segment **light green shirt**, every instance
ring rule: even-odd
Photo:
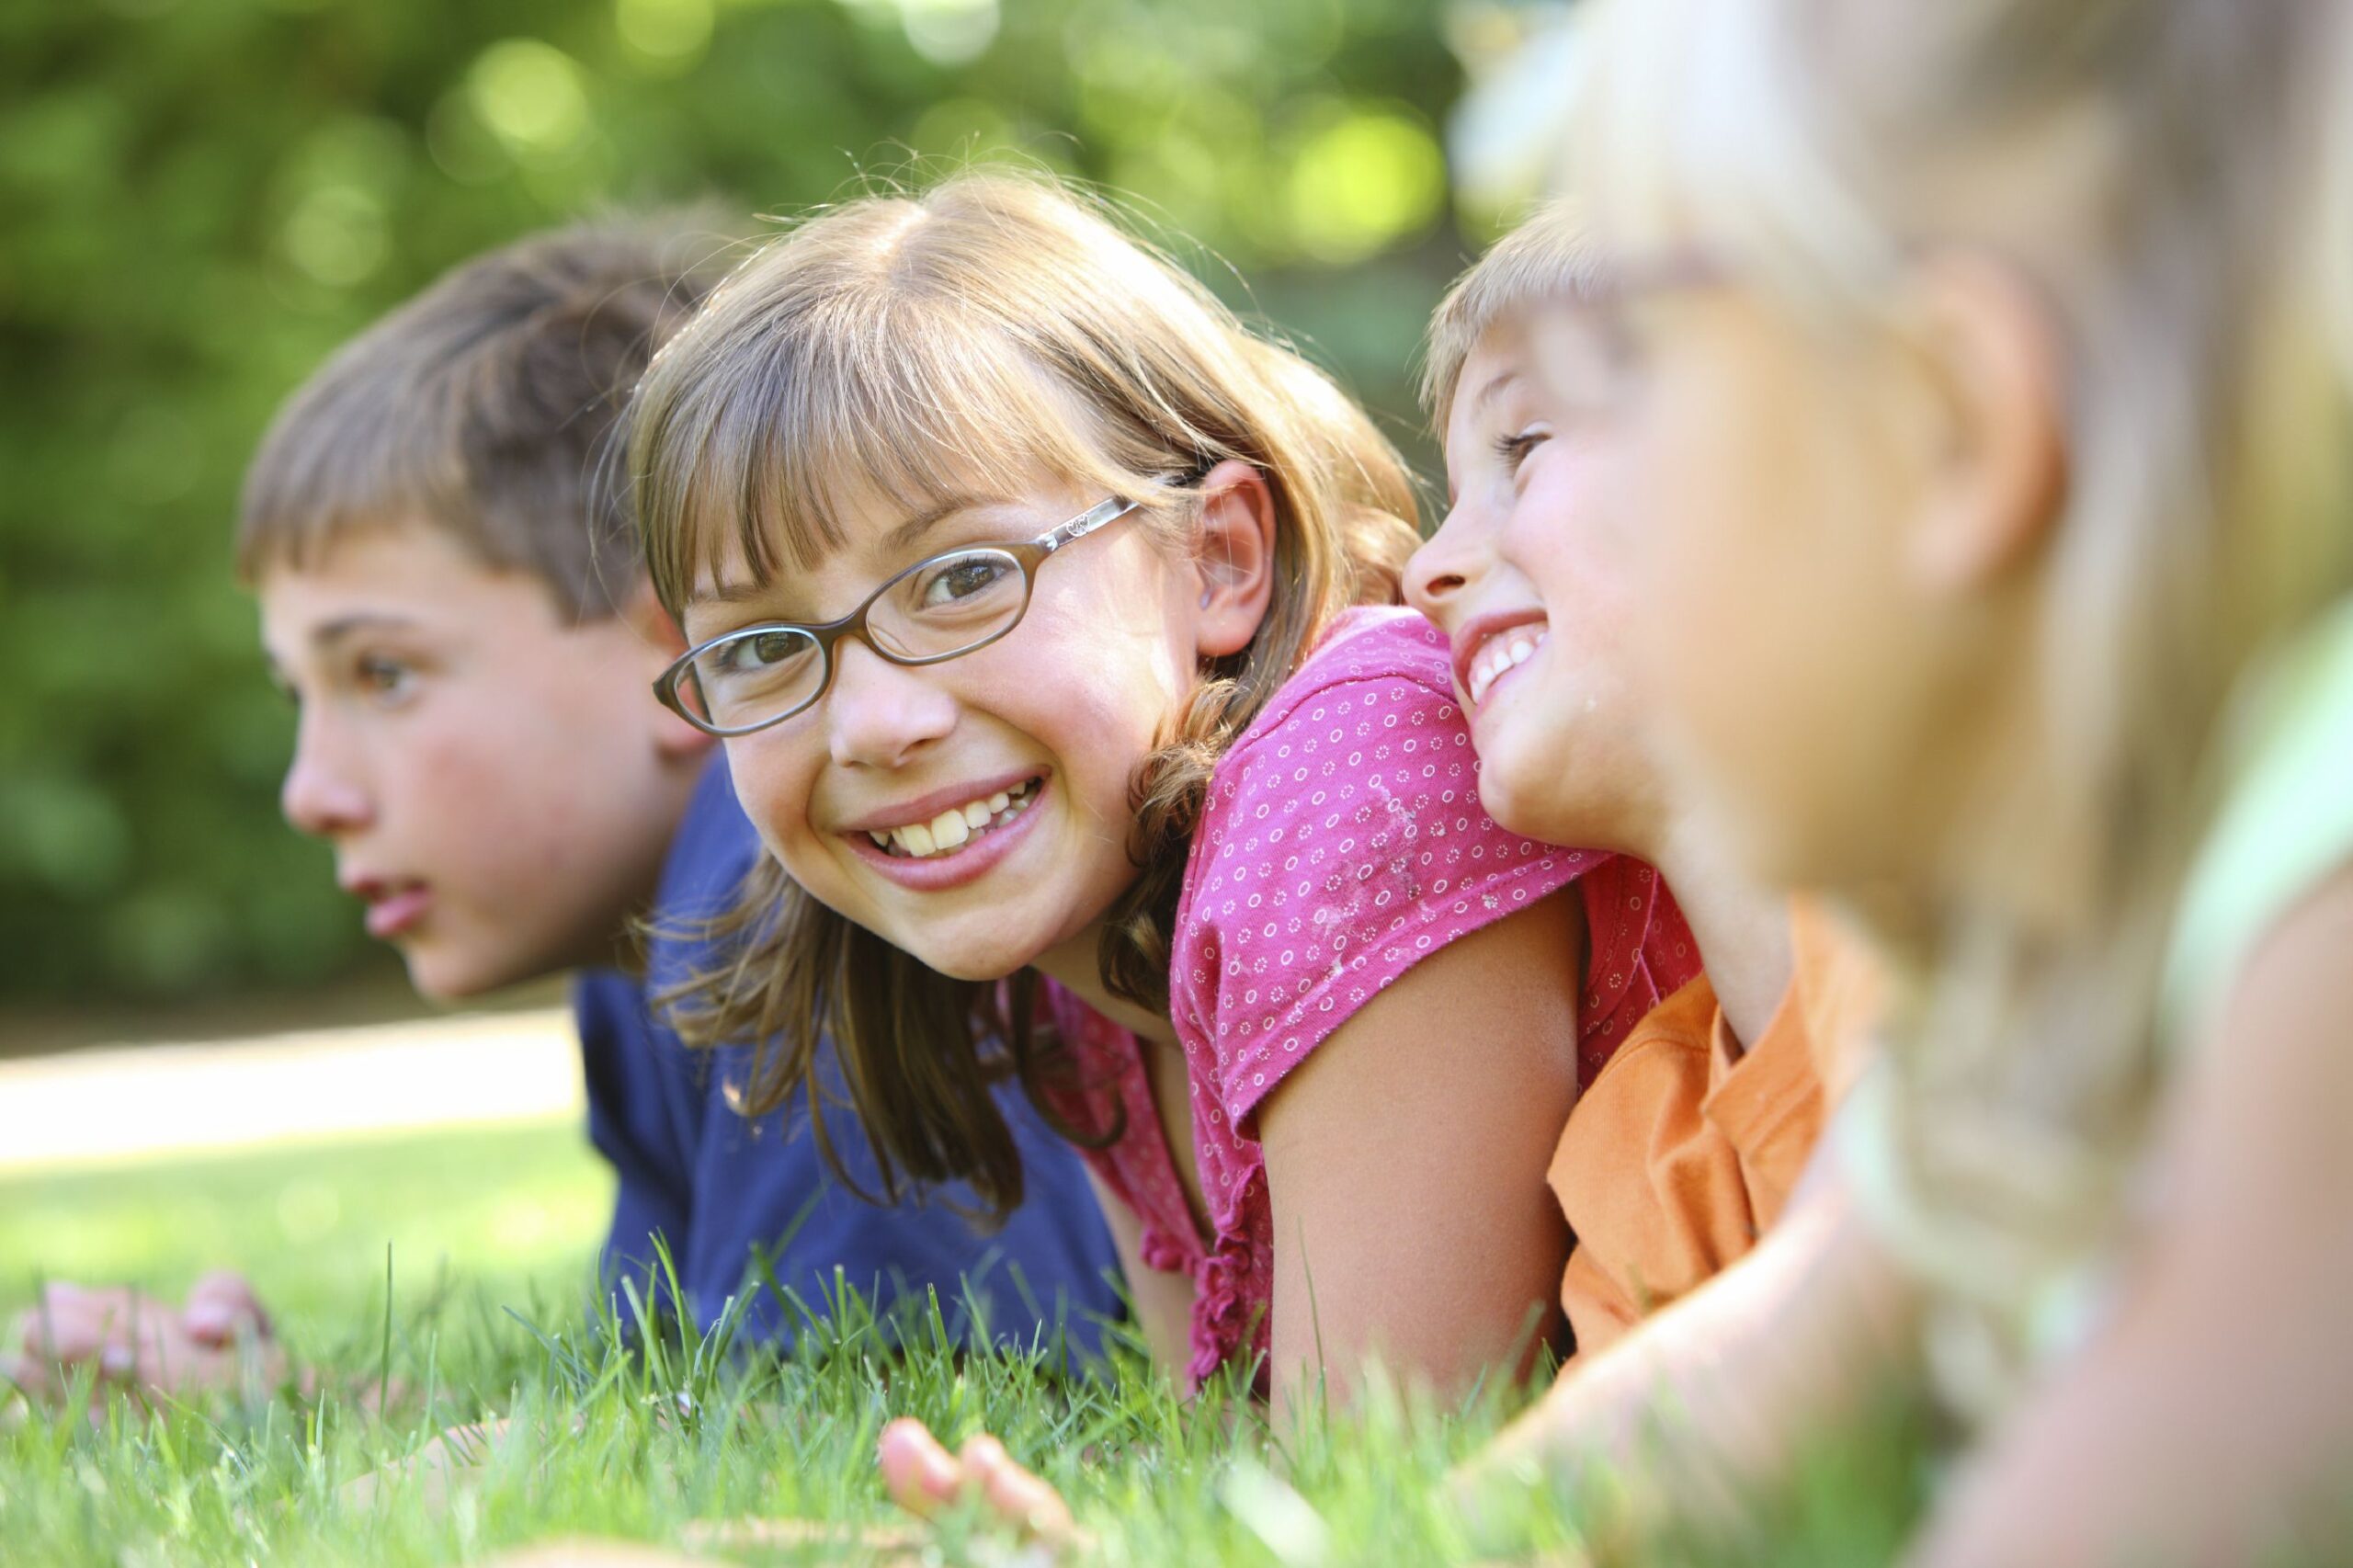
[[[2177,1051],[2212,1020],[2261,936],[2337,869],[2353,862],[2353,599],[2325,616],[2277,663],[2234,725],[2229,754],[2236,760],[2217,820],[2189,873],[2168,963],[2161,1018],[2166,1042]]]

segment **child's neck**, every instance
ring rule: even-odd
[[[1785,899],[1752,883],[1685,813],[1676,813],[1648,846],[1633,852],[1657,869],[1691,929],[1710,983],[1731,1033],[1744,1050],[1760,1039],[1788,991],[1793,973],[1791,937]]]
[[[1172,1047],[1179,1043],[1169,1015],[1148,1009],[1113,994],[1104,982],[1099,956],[1103,927],[1098,921],[1036,959],[1033,967],[1119,1026],[1153,1043]]]

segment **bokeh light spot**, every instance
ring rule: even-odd
[[[899,0],[904,30],[912,47],[926,59],[938,65],[951,66],[971,62],[984,53],[996,36],[1001,19],[997,0]]]
[[[1404,114],[1388,110],[1347,109],[1306,137],[1294,154],[1287,184],[1287,205],[1297,244],[1308,255],[1335,265],[1358,262],[1429,226],[1438,216],[1445,201],[1446,172],[1443,153],[1430,130]]]
[[[580,69],[565,52],[538,40],[512,39],[490,46],[477,59],[467,78],[472,105],[484,125],[518,157],[544,159],[561,156],[575,148],[588,128],[588,104]]]
[[[715,20],[712,0],[616,0],[615,25],[623,41],[648,62],[668,70],[683,70],[699,60],[710,47]]]
[[[383,262],[387,238],[382,204],[373,193],[346,183],[317,187],[302,198],[286,222],[282,236],[285,251],[295,265],[317,282],[337,289],[365,280]]]

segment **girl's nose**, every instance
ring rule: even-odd
[[[855,639],[845,639],[835,650],[835,665],[831,687],[824,700],[830,758],[838,766],[895,768],[914,760],[925,746],[945,738],[955,727],[958,705],[925,670],[894,665]]]

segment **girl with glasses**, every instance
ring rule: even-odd
[[[1406,472],[1361,412],[1291,351],[1249,334],[1196,282],[1049,182],[968,175],[917,198],[865,199],[810,220],[746,263],[662,354],[635,396],[629,462],[654,582],[694,647],[662,683],[665,700],[726,739],[736,790],[772,855],[771,875],[739,913],[749,954],[685,999],[686,1028],[703,1040],[768,1040],[749,1106],[769,1103],[810,1071],[797,1042],[828,1031],[888,1181],[966,1180],[998,1205],[1019,1194],[1022,1172],[988,1085],[1013,1075],[1090,1152],[1150,1344],[1194,1381],[1230,1368],[1285,1407],[1325,1375],[1345,1394],[1367,1356],[1449,1390],[1533,1355],[1569,1244],[1542,1174],[1580,1083],[1637,1017],[1689,977],[1689,942],[1649,869],[1615,856],[1547,847],[1503,831],[1483,812],[1443,638],[1396,601],[1415,508]]]

